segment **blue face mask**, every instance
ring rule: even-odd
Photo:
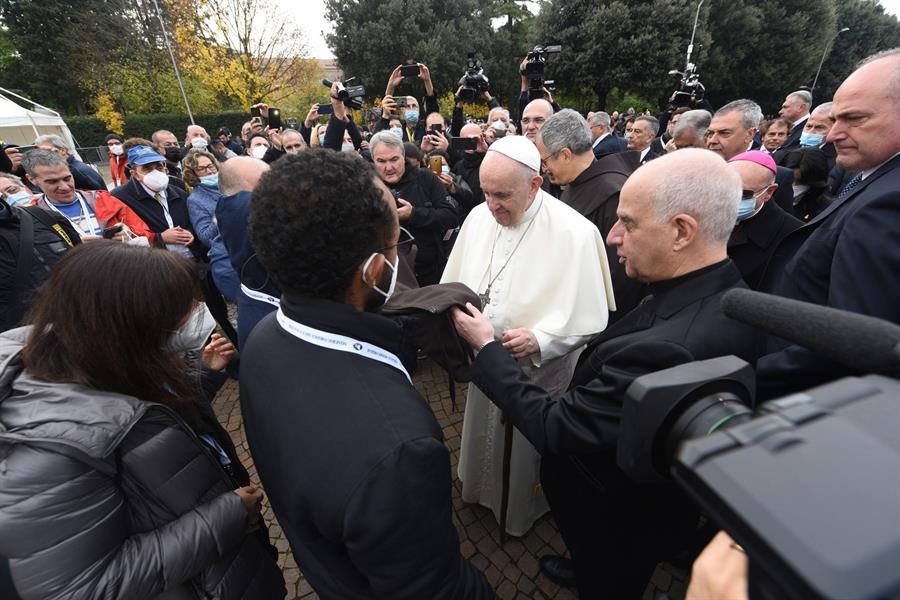
[[[6,199],[7,203],[11,206],[19,206],[28,204],[32,200],[33,196],[32,193],[26,190],[24,190],[7,196]]]
[[[802,133],[800,140],[800,147],[817,147],[821,145],[824,140],[824,136],[820,134]]]
[[[419,119],[419,112],[414,109],[407,109],[404,113],[405,120],[411,123],[417,123]]]
[[[760,205],[759,209],[756,208],[756,202],[758,197],[767,191],[763,189],[763,191],[749,198],[742,198],[739,203],[738,211],[736,221],[739,223],[755,215],[764,204]]]
[[[320,146],[324,146],[325,136],[325,134],[323,133],[319,135],[319,142]]]
[[[200,178],[200,182],[205,185],[212,186],[216,186],[218,183],[219,176],[218,173],[201,177]]]
[[[449,175],[450,174],[450,170],[449,166],[445,165],[442,165],[442,173],[445,174]]]
[[[391,127],[390,129],[391,133],[392,133],[398,137],[398,139],[402,140],[403,136],[402,128],[400,127]]]

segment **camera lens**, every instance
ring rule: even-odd
[[[678,416],[660,448],[662,454],[657,456],[661,465],[671,465],[678,448],[683,441],[708,436],[719,430],[728,428],[749,421],[752,417],[752,412],[738,396],[729,392],[724,392],[705,396],[690,404],[686,410]]]

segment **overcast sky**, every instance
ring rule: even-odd
[[[331,30],[330,25],[324,16],[325,10],[323,0],[304,0],[300,2],[293,0],[273,0],[286,14],[292,16],[305,32],[306,40],[312,56],[318,58],[329,58],[333,56],[325,41],[323,32]],[[881,0],[880,2],[887,12],[894,15],[900,15],[900,0]],[[848,24],[838,24],[844,26]]]

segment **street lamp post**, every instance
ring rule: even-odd
[[[815,94],[816,86],[819,75],[825,59],[830,48],[838,36],[842,33],[850,30],[850,27],[844,27],[835,33],[824,49],[823,54],[814,79],[811,90],[813,94]]]

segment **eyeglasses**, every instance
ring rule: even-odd
[[[400,227],[400,237],[397,243],[386,247],[380,248],[374,252],[379,253],[396,247],[398,255],[407,255],[411,250],[415,239],[409,231],[402,227]]]
[[[761,195],[767,191],[770,186],[766,186],[766,187],[759,191],[747,190],[742,190],[742,200],[749,200],[757,197]]]
[[[201,173],[217,173],[218,171],[217,167],[211,163],[204,166],[197,166],[195,169],[196,173],[200,174]]]
[[[558,152],[551,154],[544,158],[541,158],[541,163],[542,167],[546,167],[548,162],[558,156],[561,151],[558,151]]]

